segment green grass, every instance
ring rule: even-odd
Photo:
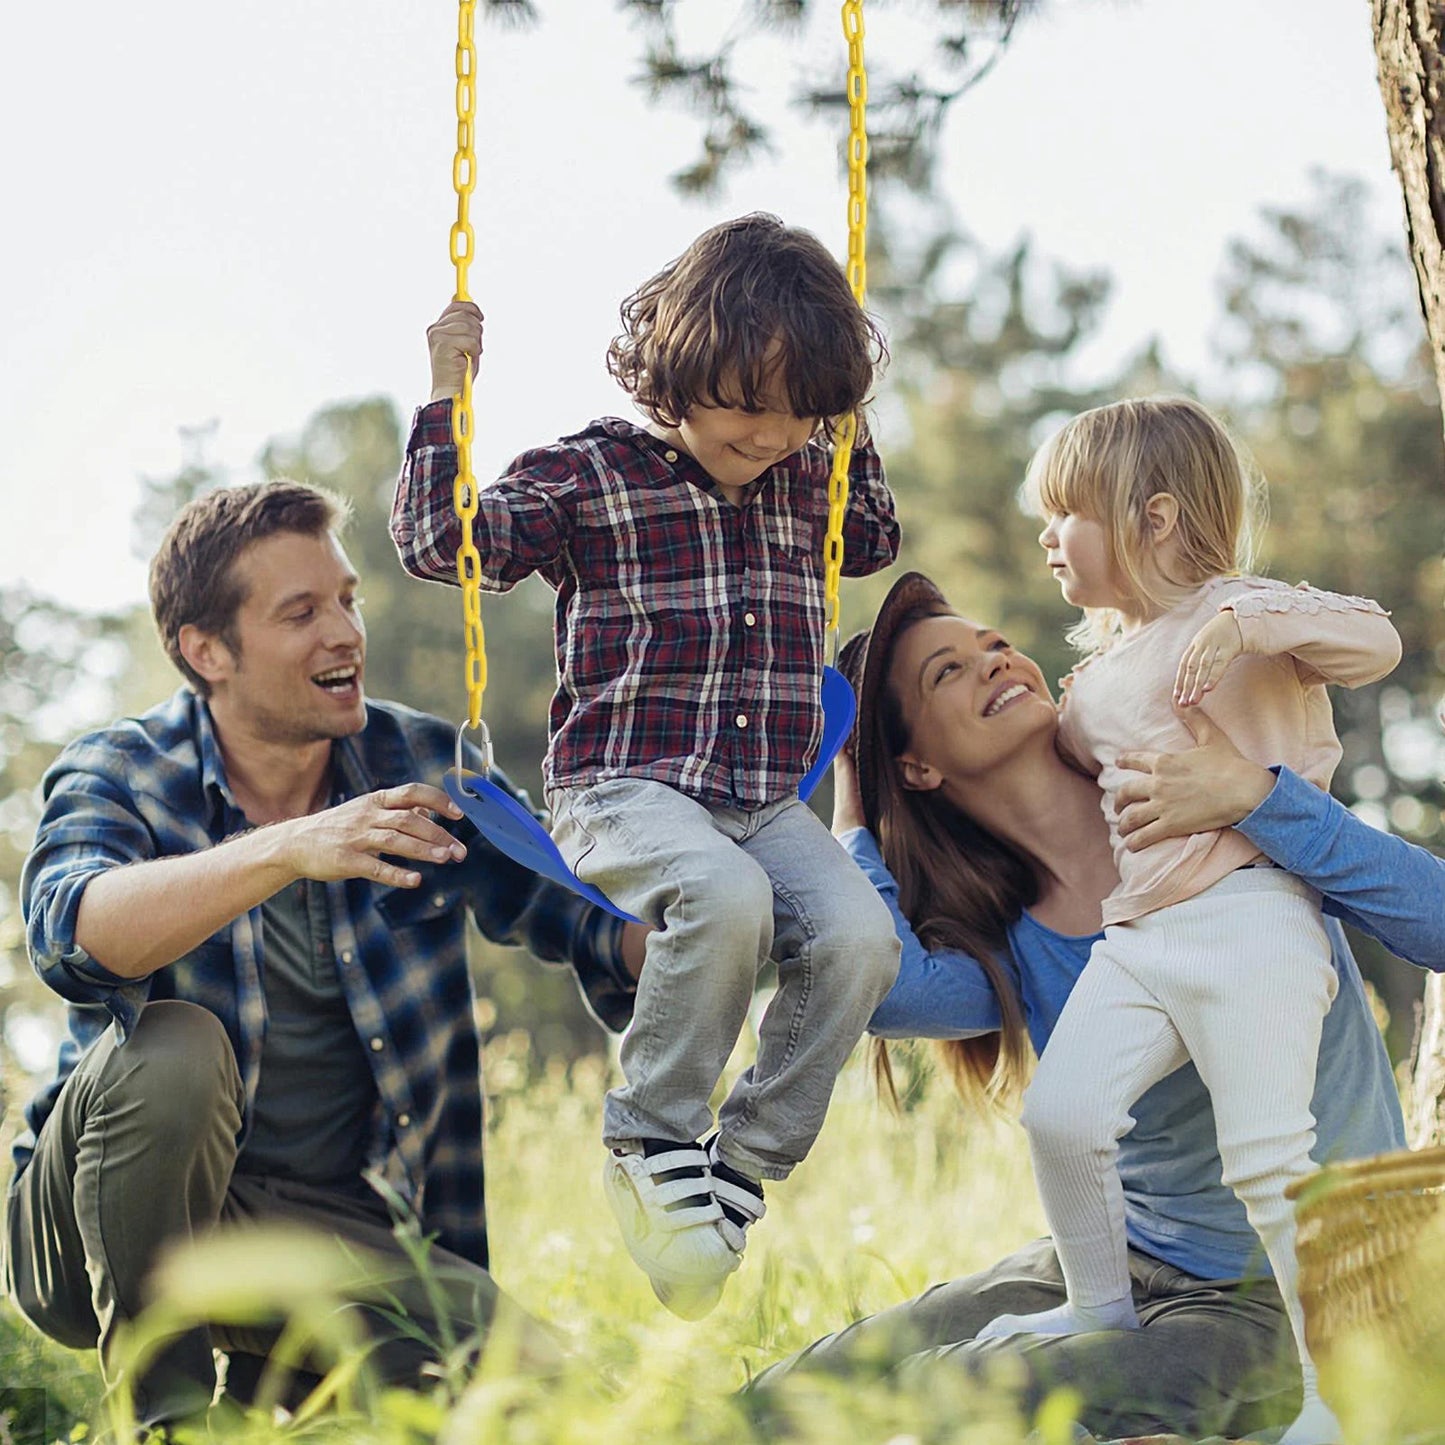
[[[489,1049],[488,1185],[495,1274],[503,1289],[565,1339],[573,1361],[559,1377],[542,1379],[513,1370],[505,1341],[427,1394],[374,1391],[357,1368],[359,1352],[327,1322],[324,1251],[261,1262],[231,1253],[185,1272],[171,1309],[233,1308],[269,1290],[297,1298],[341,1363],[329,1378],[332,1407],[284,1426],[258,1414],[212,1427],[210,1438],[259,1444],[284,1439],[454,1445],[605,1445],[611,1441],[731,1445],[769,1438],[748,1419],[733,1394],[755,1371],[831,1330],[918,1293],[931,1283],[981,1268],[1044,1230],[1022,1136],[1017,1127],[969,1117],[941,1081],[921,1091],[901,1119],[875,1101],[859,1056],[843,1075],[821,1141],[791,1179],[769,1189],[769,1208],[720,1307],[702,1323],[686,1324],[663,1311],[621,1244],[601,1192],[600,1108],[608,1071],[598,1059],[526,1080],[521,1042],[503,1039]],[[901,1445],[1021,1445],[1031,1425],[1042,1445],[1072,1441],[1070,1400],[1051,1400],[1038,1421],[1018,1421],[1007,1400],[957,1380],[931,1382],[928,1390],[824,1379],[812,1381],[791,1400],[787,1439],[806,1445],[854,1441]],[[0,1381],[41,1386],[51,1395],[52,1437],[93,1412],[98,1388],[89,1359],[52,1348],[0,1313]],[[1384,1362],[1362,1357],[1352,1369],[1367,1402],[1353,1440],[1387,1445],[1445,1414],[1445,1400],[1430,1405],[1435,1415],[1409,1414]],[[95,1417],[97,1427],[126,1439],[123,1398]]]

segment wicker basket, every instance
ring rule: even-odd
[[[1445,1363],[1445,1146],[1417,1151],[1401,1151],[1328,1167],[1289,1187],[1287,1194],[1297,1205],[1300,1287],[1310,1351],[1325,1369],[1332,1350],[1365,1331],[1383,1345],[1402,1366],[1415,1366],[1437,1378]]]

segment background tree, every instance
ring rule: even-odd
[[[1441,51],[1445,14],[1432,0],[1372,0],[1374,45],[1393,165],[1400,182],[1404,200],[1406,233],[1439,392],[1445,397],[1445,54]],[[1411,1094],[1410,1140],[1416,1147],[1445,1142],[1445,976],[1435,974],[1427,984],[1425,1007]]]
[[[773,37],[805,55],[801,73],[788,98],[790,104],[833,120],[848,107],[842,84],[847,59],[839,37],[836,0],[752,0],[732,6],[732,18],[719,21],[720,4],[693,7],[687,15],[675,0],[615,0],[616,8],[637,28],[642,69],[632,80],[657,102],[690,111],[698,120],[702,134],[698,159],[671,177],[679,192],[707,196],[718,194],[726,178],[773,148],[770,122],[758,106],[741,51],[750,40]],[[869,61],[870,173],[876,182],[896,183],[921,194],[931,189],[938,136],[949,108],[996,65],[1021,18],[1038,7],[1037,0],[929,0],[909,7],[932,17],[921,51],[912,64],[888,66]],[[546,21],[546,6],[533,0],[484,0],[484,14],[503,25],[530,25]],[[818,32],[813,22],[826,15],[831,42],[821,65],[806,45]],[[705,33],[694,45],[684,35],[686,22],[703,16]],[[904,8],[895,0],[870,0],[869,10]]]
[[[6,1107],[24,1103],[24,1092],[17,1098],[10,1081],[49,1065],[54,1036],[55,999],[30,969],[18,901],[18,881],[39,813],[37,785],[60,744],[79,730],[105,716],[113,705],[117,683],[128,658],[124,618],[95,615],[35,596],[23,588],[0,588],[0,1117],[6,1117]]]

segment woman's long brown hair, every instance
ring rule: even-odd
[[[898,759],[910,743],[900,699],[887,681],[879,692],[879,755],[877,760],[878,840],[883,859],[899,886],[899,905],[922,943],[931,950],[949,948],[976,959],[997,996],[1001,1026],[998,1032],[936,1044],[941,1061],[961,1095],[972,1102],[1000,1107],[1017,1098],[1028,1075],[1031,1056],[1021,999],[1012,973],[1006,963],[1008,926],[1040,896],[1036,865],[1030,856],[989,832],[936,792],[906,789]],[[897,1096],[885,1041],[875,1040],[873,1070],[881,1091],[896,1104]],[[951,614],[922,609],[905,615],[894,639],[924,617]]]

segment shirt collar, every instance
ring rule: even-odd
[[[207,824],[212,836],[226,836],[248,826],[229,783],[219,742],[208,703],[196,693],[189,692],[193,714],[192,729],[201,769],[202,790],[208,806]],[[357,734],[334,742],[332,750],[333,780],[332,803],[375,790],[376,782],[359,743],[367,734],[365,728]]]
[[[356,734],[334,741],[332,750],[333,801],[342,801],[375,790],[377,783],[360,744],[367,733],[367,727]],[[368,710],[368,728],[371,715]]]
[[[208,811],[206,822],[212,836],[225,836],[244,825],[244,818],[229,785],[219,743],[207,701],[197,693],[183,688],[188,697],[193,713],[192,733],[200,764],[202,789]]]

